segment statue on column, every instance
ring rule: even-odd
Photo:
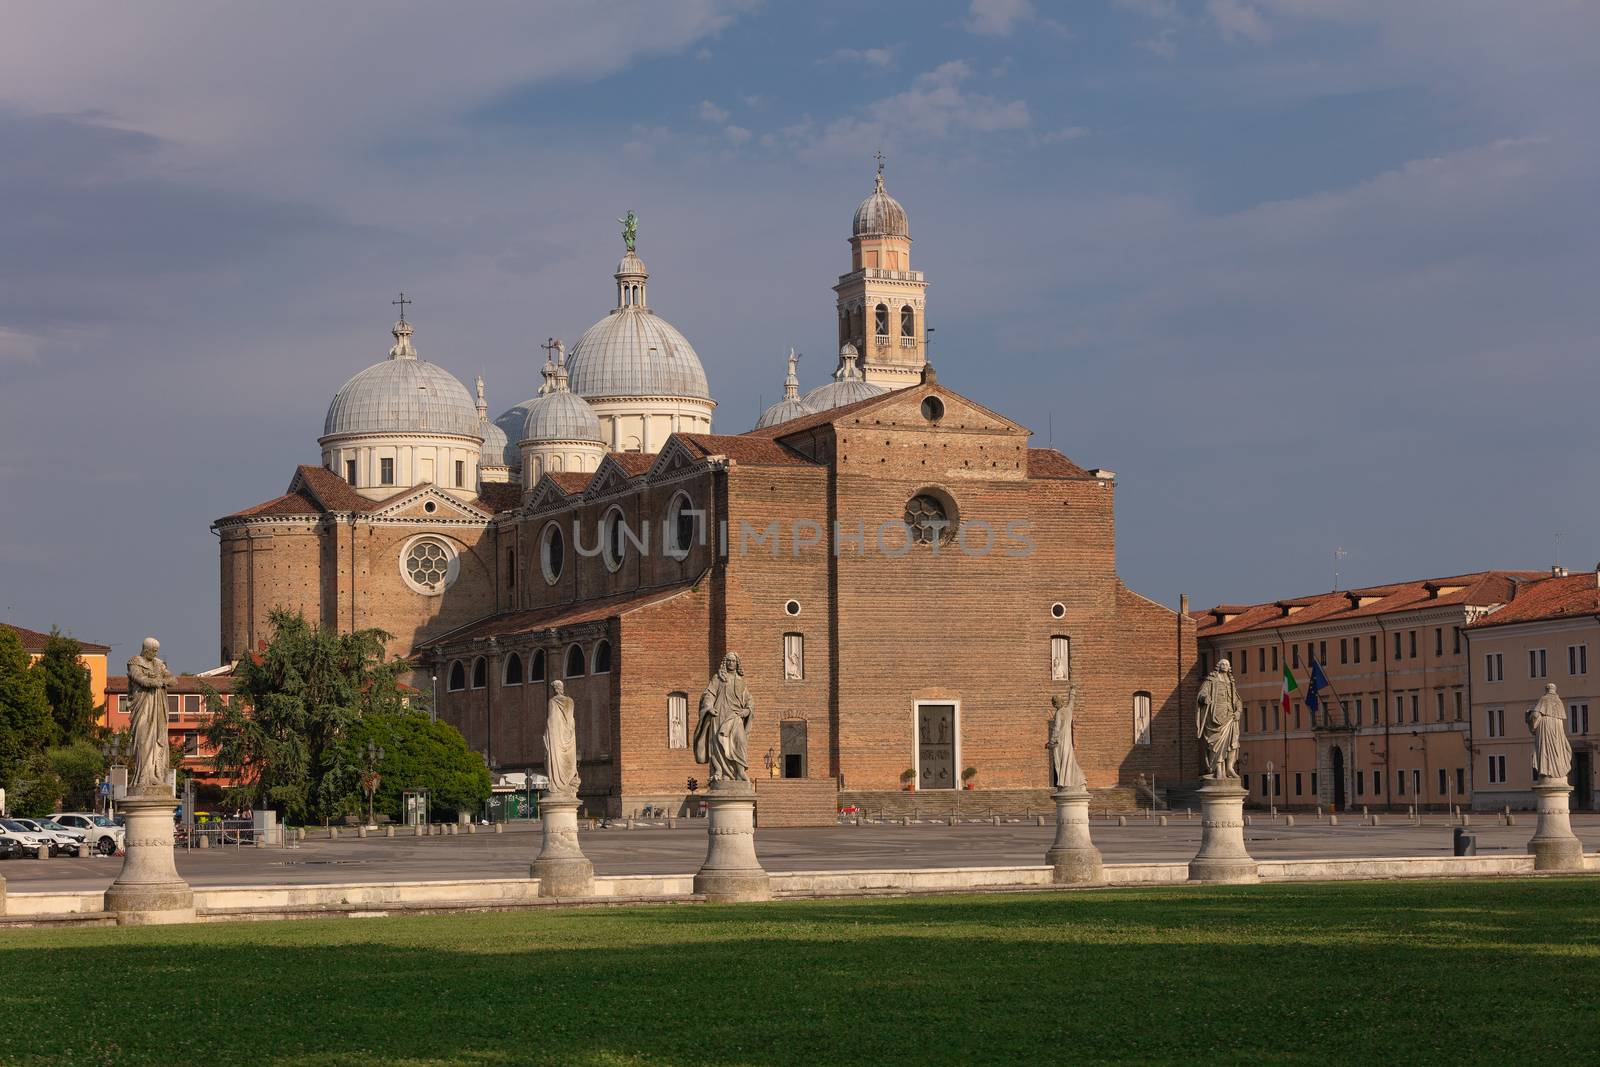
[[[171,772],[170,751],[167,730],[167,686],[175,680],[163,660],[158,657],[159,643],[153,636],[143,640],[141,653],[128,661],[127,670],[131,708],[130,723],[133,745],[133,765],[129,789],[133,793],[170,795],[169,776]]]
[[[574,700],[564,694],[564,682],[557,680],[552,683],[553,692],[547,706],[547,721],[544,738],[546,773],[551,794],[563,797],[575,797],[580,783],[577,764]]]
[[[1206,765],[1205,777],[1211,779],[1237,779],[1236,771],[1243,706],[1239,697],[1229,661],[1224,657],[1201,684],[1197,697],[1196,712],[1197,735],[1205,749]]]
[[[1565,782],[1571,772],[1573,752],[1566,734],[1566,709],[1554,683],[1548,683],[1543,694],[1533,708],[1528,711],[1526,718],[1532,739],[1532,768],[1535,779],[1551,779]]]
[[[1086,779],[1076,759],[1073,731],[1076,701],[1079,689],[1077,683],[1071,683],[1065,698],[1058,694],[1052,695],[1051,702],[1054,712],[1046,747],[1051,750],[1056,788],[1061,791],[1080,792],[1086,789]]]
[[[747,748],[748,728],[753,712],[753,700],[744,680],[740,660],[736,653],[728,652],[723,659],[716,674],[710,679],[700,702],[700,716],[694,736],[694,751],[696,762],[709,765],[709,781],[749,782]]]

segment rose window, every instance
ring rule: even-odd
[[[911,499],[906,505],[904,520],[911,532],[912,542],[930,544],[937,540],[943,540],[948,535],[951,524],[944,504],[932,495],[920,494]]]
[[[411,582],[422,591],[433,593],[442,591],[449,582],[454,558],[449,549],[439,541],[423,539],[415,542],[410,546],[403,559],[404,572]]]

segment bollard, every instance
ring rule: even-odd
[[[89,858],[91,851],[89,846],[85,841],[77,846],[77,854],[78,858]]]
[[[1378,814],[1374,813],[1369,816],[1369,825],[1376,828],[1380,823]]]
[[[998,827],[1001,823],[1001,818],[997,815],[991,816],[991,824]]]
[[[675,829],[677,826],[677,818],[674,816],[668,816],[666,821],[667,829]]]
[[[1041,826],[1045,825],[1045,821],[1044,816],[1040,815],[1035,817],[1035,826]]]
[[[197,847],[201,849],[209,849],[211,844],[209,835],[202,833],[198,835]]]
[[[337,840],[339,833],[338,828],[330,826],[328,829],[329,835],[329,840]]]
[[[368,829],[365,825],[357,828],[357,837],[360,839],[366,839],[368,836]]]
[[[1514,816],[1508,811],[1504,817],[1506,827],[1512,827],[1516,825]]]
[[[1328,824],[1332,827],[1338,827],[1338,817],[1335,813],[1328,816]]]
[[[1292,828],[1295,824],[1295,817],[1291,814],[1285,814],[1285,825]]]
[[[500,822],[497,822],[493,824],[494,826],[494,833],[499,834],[504,833],[504,824]]]
[[[1243,826],[1249,828],[1252,824],[1252,817],[1247,814],[1242,817]]]
[[[34,858],[47,861],[50,857],[49,845],[39,845]]]
[[[1459,817],[1460,825],[1463,826],[1470,826],[1470,815],[1466,813],[1460,813]]]
[[[1157,818],[1157,825],[1163,827],[1168,826],[1168,816],[1162,815]]]
[[[385,832],[384,836],[387,838],[394,838],[396,835],[394,826],[390,825],[385,827]]]
[[[467,833],[470,835],[475,835],[477,831],[475,823],[467,823]]]
[[[1124,828],[1127,824],[1127,818],[1123,815],[1119,815],[1117,818],[1117,825]]]

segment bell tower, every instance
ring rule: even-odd
[[[867,382],[890,390],[917,384],[926,355],[925,292],[927,284],[921,272],[910,269],[909,256],[911,242],[906,214],[901,204],[886,192],[882,156],[879,152],[874,191],[860,203],[854,217],[851,237],[852,261],[850,272],[841,276],[835,286],[839,345],[851,344],[861,353],[860,366]]]

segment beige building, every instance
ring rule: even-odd
[[[1513,600],[1468,627],[1471,670],[1472,776],[1474,807],[1492,810],[1533,806],[1530,732],[1525,717],[1549,684],[1554,683],[1568,710],[1567,727],[1574,751],[1572,809],[1600,810],[1596,802],[1596,748],[1600,719],[1591,718],[1591,708],[1600,716],[1600,685],[1590,671],[1590,652],[1600,653],[1600,571],[1561,573],[1518,588]]]
[[[1338,591],[1254,605],[1220,605],[1198,616],[1202,669],[1208,671],[1224,656],[1232,664],[1245,710],[1239,768],[1254,805],[1335,809],[1434,807],[1466,803],[1472,791],[1471,741],[1465,628],[1512,598],[1519,585],[1542,578],[1542,572],[1487,571],[1459,576]],[[1321,713],[1313,716],[1307,703],[1312,658],[1321,665],[1330,686],[1319,694]],[[1286,710],[1282,706],[1285,667],[1297,683]]]

